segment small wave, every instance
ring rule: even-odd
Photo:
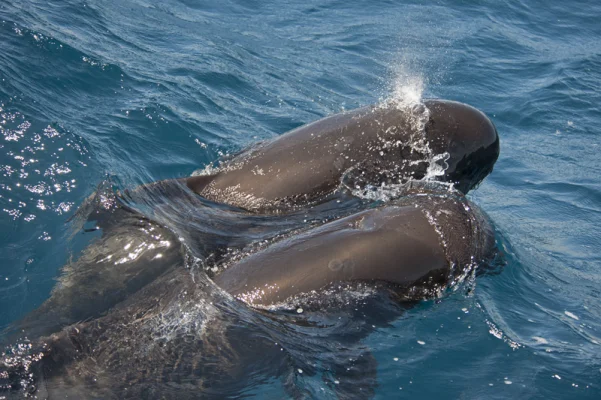
[[[0,287],[0,292],[8,292],[18,287],[23,285],[27,282],[27,278],[25,276],[21,276],[16,282],[9,285],[8,286]],[[9,279],[7,278],[6,278],[7,280]]]

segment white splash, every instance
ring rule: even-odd
[[[450,154],[446,151],[445,153],[434,155],[430,160],[428,168],[424,180],[435,180],[439,177],[444,175],[449,166],[447,162],[450,158]]]
[[[407,68],[404,64],[400,64],[395,68],[390,101],[394,103],[401,108],[411,107],[418,104],[421,104],[422,97],[425,87],[425,82],[424,77],[420,74],[414,73]]]

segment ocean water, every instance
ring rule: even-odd
[[[235,388],[231,397],[286,398],[296,391],[315,398],[336,398],[337,387],[325,366],[330,358],[362,355],[368,350],[377,374],[369,387],[357,376],[354,395],[378,398],[541,398],[601,399],[601,187],[599,162],[601,113],[601,3],[592,1],[319,1],[252,1],[130,0],[79,1],[1,0],[0,13],[0,327],[5,328],[39,306],[49,296],[63,265],[75,258],[96,236],[78,232],[71,218],[77,209],[104,181],[121,190],[158,180],[186,176],[231,153],[327,115],[392,98],[438,97],[466,102],[488,113],[501,136],[501,154],[494,171],[469,197],[490,215],[507,263],[500,273],[480,276],[467,289],[463,286],[436,301],[426,301],[406,310],[385,310],[395,317],[363,334],[350,353],[334,348],[341,331],[360,328],[369,318],[347,320],[337,325],[327,325],[327,313],[306,316],[316,325],[286,323],[295,313],[266,317],[234,302],[215,320],[249,328],[250,337],[281,342],[285,367],[294,372],[285,389],[281,379],[263,378],[259,372]],[[172,338],[182,326],[194,327],[192,314],[180,315],[175,311],[167,315],[171,329],[161,337]],[[285,230],[295,228],[275,219],[250,221],[264,227],[251,240],[265,239],[274,225]],[[271,362],[268,353],[252,359],[259,366]],[[207,301],[202,317],[220,312]]]

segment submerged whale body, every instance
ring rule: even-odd
[[[500,150],[495,126],[478,110],[460,103],[432,99],[410,112],[390,104],[332,116],[302,127],[226,161],[213,174],[151,184],[115,199],[111,206],[94,208],[86,217],[102,230],[102,237],[93,242],[65,272],[47,302],[13,327],[17,335],[31,338],[10,348],[0,362],[0,387],[10,395],[33,393],[46,398],[216,398],[241,395],[252,378],[279,379],[286,393],[295,398],[315,396],[298,388],[295,382],[297,367],[290,360],[305,360],[302,368],[306,377],[316,373],[312,365],[321,364],[341,381],[332,387],[340,398],[369,398],[376,385],[376,362],[368,351],[357,344],[372,328],[396,318],[402,311],[397,304],[437,297],[495,255],[494,233],[487,218],[463,196],[491,171]],[[314,343],[315,350],[298,346],[292,325],[312,326],[309,320],[277,311],[262,311],[263,307],[307,301],[307,292],[318,299],[321,292],[345,294],[345,287],[377,288],[367,299],[359,318],[376,318],[358,330],[348,330],[360,307],[342,301],[333,307],[347,319],[340,329]],[[387,203],[356,202],[340,194],[339,187],[360,187],[399,184],[398,198]],[[147,206],[160,198],[152,215],[142,215],[128,199],[144,199]],[[324,353],[335,346],[343,357],[322,358]],[[226,204],[231,208],[213,207],[211,202]],[[234,298],[259,308],[249,309]],[[432,178],[453,185],[435,184]],[[286,212],[285,218],[270,211]],[[219,250],[234,248],[234,254]],[[366,389],[358,394],[356,384]]]

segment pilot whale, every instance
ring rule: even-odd
[[[462,194],[445,186],[434,188],[427,185],[410,189],[400,199],[280,239],[232,263],[227,263],[209,282],[200,270],[174,265],[154,280],[97,318],[75,323],[30,343],[22,364],[11,364],[0,377],[0,383],[15,390],[27,390],[47,398],[220,398],[240,395],[246,381],[259,375],[261,380],[280,379],[287,395],[296,398],[307,397],[294,383],[297,368],[289,359],[308,358],[334,372],[338,384],[331,385],[340,398],[369,398],[376,384],[376,363],[368,350],[357,344],[376,327],[384,325],[400,315],[401,310],[381,311],[377,303],[391,301],[409,304],[424,299],[440,297],[448,287],[457,284],[495,256],[494,231],[485,215]],[[272,329],[263,330],[262,324],[281,326],[310,323],[304,319],[283,318],[277,311],[263,312],[265,306],[292,305],[311,317],[310,302],[345,285],[363,285],[377,289],[370,307],[338,304],[330,311],[346,318],[345,325],[372,314],[378,317],[356,330],[346,328],[332,337],[321,337],[319,343],[327,349],[338,345],[344,357],[322,360],[318,351],[295,349],[295,337]],[[301,368],[305,375],[316,374],[308,363]],[[254,308],[236,306],[228,295]],[[322,303],[318,311],[328,313]]]
[[[319,292],[344,283],[373,285],[384,289],[398,300],[411,301],[438,296],[446,286],[458,281],[494,255],[494,236],[488,219],[463,196],[491,171],[499,153],[499,139],[493,124],[478,110],[460,103],[430,99],[418,113],[428,119],[414,119],[409,112],[390,105],[371,107],[331,117],[303,127],[225,161],[216,173],[149,185],[125,195],[141,196],[163,192],[178,195],[178,206],[188,204],[185,215],[190,219],[198,198],[229,205],[240,221],[263,212],[311,208],[346,181],[355,186],[410,182],[403,196],[393,202],[354,211],[319,226],[314,226],[276,238],[271,244],[238,258],[220,260],[210,281],[202,269],[187,268],[189,253],[178,232],[164,227],[165,219],[144,215],[118,200],[105,209],[93,209],[87,218],[100,226],[103,236],[88,247],[77,262],[69,266],[48,301],[14,327],[18,334],[32,339],[24,351],[19,347],[0,361],[0,387],[12,392],[35,391],[43,397],[112,398],[218,398],[253,373],[243,366],[254,365],[258,353],[269,359],[260,374],[282,378],[288,394],[298,397],[281,353],[273,350],[273,341],[261,335],[247,343],[248,332],[236,325],[236,318],[230,319],[232,298],[255,307],[277,305],[311,292]],[[445,164],[433,178],[450,183],[453,187],[411,183],[429,177],[435,155]],[[375,368],[368,353],[360,353],[365,364],[353,378],[369,377],[372,386]],[[221,315],[225,309],[227,324],[201,324],[208,315]],[[333,363],[331,368],[342,376],[352,370]],[[352,397],[353,389],[341,384],[336,390]],[[173,325],[173,319],[194,325],[194,329]],[[238,229],[255,229],[252,222],[243,222]],[[225,240],[215,246],[230,246]],[[267,321],[250,313],[250,318]],[[286,336],[276,341],[286,343]]]
[[[440,189],[433,191],[418,187],[407,192],[399,199],[380,207],[359,212],[285,239],[230,266],[214,278],[215,283],[229,293],[251,305],[270,305],[283,302],[295,296],[320,290],[334,284],[353,282],[383,282],[406,301],[436,296],[455,279],[462,279],[479,265],[491,259],[495,248],[494,234],[488,220],[478,208],[459,193]]]
[[[295,205],[306,205],[334,191],[349,174],[352,187],[378,186],[384,183],[396,184],[426,178],[428,173],[436,175],[435,168],[439,169],[437,180],[451,182],[459,190],[466,193],[490,173],[499,153],[499,140],[495,126],[482,112],[466,104],[445,100],[427,100],[415,107],[400,107],[394,103],[366,107],[328,117],[293,130],[267,143],[243,152],[224,163],[218,172],[188,178],[185,183],[195,192],[212,201],[229,204],[252,211],[282,210]]]

